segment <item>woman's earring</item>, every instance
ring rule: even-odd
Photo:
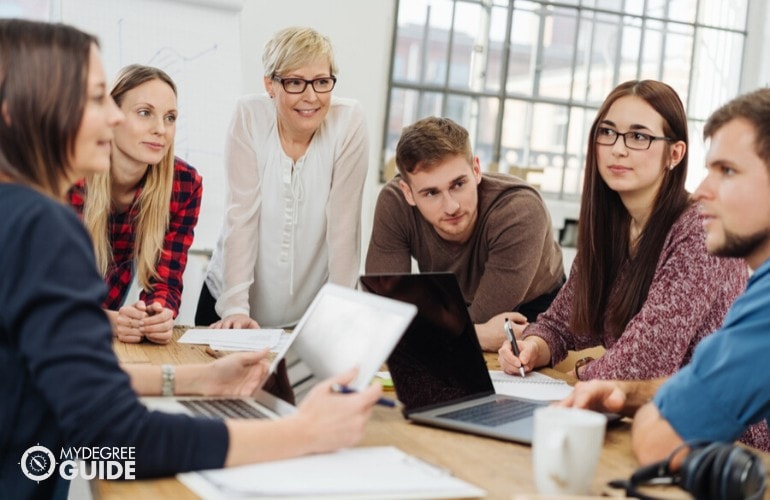
[[[668,170],[674,170],[672,169],[676,166],[673,164],[671,164],[668,166]]]

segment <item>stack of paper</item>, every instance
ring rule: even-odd
[[[414,499],[483,497],[487,492],[452,476],[450,472],[433,466],[394,447],[362,447],[343,450],[337,452],[232,468],[179,474],[178,478],[198,495],[208,499],[229,498],[315,498],[355,499],[369,498],[384,499],[407,498]]]
[[[291,337],[282,335],[285,330],[277,329],[191,329],[186,331],[178,341],[179,343],[202,344],[209,345],[212,349],[222,351],[259,351],[267,348],[275,352],[279,350],[282,337]]]

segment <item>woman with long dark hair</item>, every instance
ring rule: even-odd
[[[568,281],[547,311],[523,331],[518,359],[507,341],[499,352],[503,370],[515,374],[522,365],[528,370],[562,361],[569,351],[602,345],[607,351],[595,361],[585,357],[576,364],[574,372],[578,379],[648,379],[669,375],[688,362],[697,343],[720,325],[728,308],[745,286],[748,272],[743,261],[709,256],[698,210],[686,190],[688,127],[683,104],[674,90],[660,81],[629,81],[616,87],[604,101],[590,130],[578,232],[578,250]]]

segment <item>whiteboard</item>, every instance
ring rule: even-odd
[[[225,194],[224,181],[224,143],[228,125],[241,88],[240,23],[241,0],[57,0],[52,17],[97,36],[100,41],[103,62],[110,81],[124,65],[136,63],[159,67],[168,73],[177,84],[179,113],[175,145],[175,154],[194,166],[203,177],[204,193],[193,249],[210,250],[215,246],[223,218]]]

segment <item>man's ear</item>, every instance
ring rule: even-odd
[[[399,181],[399,185],[405,198],[407,202],[411,206],[416,206],[416,204],[411,188],[408,183],[401,179]]]
[[[478,156],[474,156],[472,168],[474,177],[477,185],[481,182],[481,177],[482,179],[480,168],[480,162]]]

